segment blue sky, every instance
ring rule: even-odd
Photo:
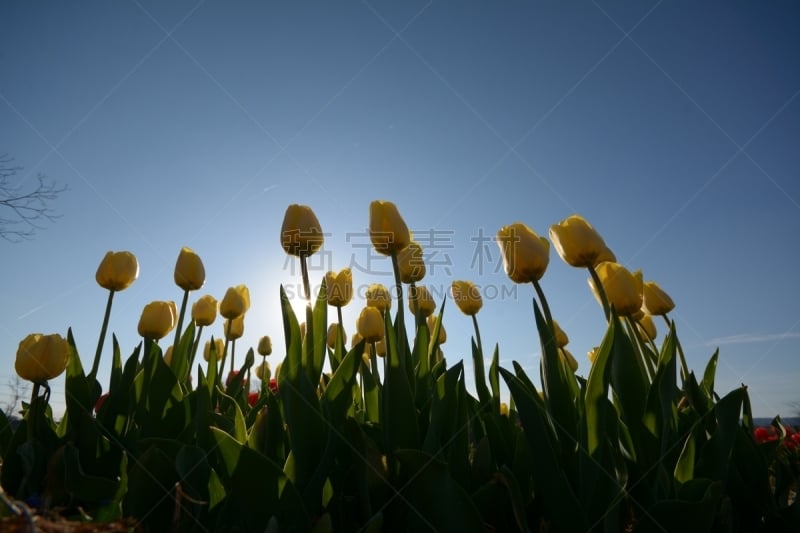
[[[795,413],[790,403],[800,401],[800,322],[797,236],[800,226],[800,34],[800,8],[791,2],[520,2],[501,5],[485,2],[165,2],[3,3],[0,8],[0,148],[22,167],[14,183],[32,187],[38,173],[70,188],[53,205],[62,217],[24,243],[1,242],[3,275],[0,279],[0,399],[8,395],[17,345],[29,332],[74,332],[85,367],[90,366],[107,295],[93,280],[98,263],[108,249],[135,252],[142,270],[134,286],[116,296],[110,324],[127,356],[139,341],[135,328],[142,308],[151,300],[181,300],[171,275],[180,247],[189,245],[205,260],[207,283],[189,302],[208,292],[220,298],[229,286],[245,283],[253,300],[240,346],[255,346],[261,334],[273,336],[276,361],[283,354],[277,287],[298,287],[298,269],[281,250],[278,233],[288,203],[310,204],[328,235],[324,253],[311,264],[317,284],[326,270],[352,266],[356,286],[389,281],[389,261],[370,253],[365,234],[370,200],[394,200],[426,252],[429,286],[439,297],[453,279],[470,279],[483,286],[485,305],[479,316],[484,344],[499,343],[504,366],[517,359],[536,376],[539,349],[533,326],[532,287],[513,285],[502,272],[493,236],[501,226],[520,220],[545,236],[550,225],[577,212],[598,229],[623,265],[659,283],[678,304],[673,314],[690,366],[699,372],[719,346],[718,391],[748,384],[757,417]],[[569,267],[553,252],[542,286],[585,376],[590,366],[584,354],[601,341],[604,315],[588,289],[585,272]],[[444,318],[449,338],[443,350],[451,363],[468,356],[471,321],[449,304]],[[345,328],[352,332],[360,301],[345,308]],[[63,403],[63,378],[52,383],[55,410]],[[110,340],[99,375],[107,380]]]

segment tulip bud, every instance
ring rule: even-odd
[[[230,319],[226,319],[225,324],[225,335],[226,339],[230,341],[235,340],[242,337],[244,330],[244,315],[239,315],[238,317]]]
[[[640,274],[636,276],[632,275],[624,266],[611,262],[604,262],[595,266],[596,272],[601,283],[609,304],[613,306],[618,314],[622,316],[627,316],[637,312],[642,307],[642,286]],[[602,302],[593,280],[589,278],[589,284],[598,301]]]
[[[605,260],[615,261],[614,255],[594,228],[580,215],[572,215],[557,224],[550,227],[549,234],[559,256],[568,264],[575,267],[589,267],[594,266]]]
[[[453,298],[456,304],[461,311],[468,316],[475,315],[482,308],[482,299],[479,288],[471,281],[457,280],[452,283],[451,287]]]
[[[166,365],[169,366],[171,365],[171,361],[173,353],[173,345],[169,345],[163,355],[163,360]]]
[[[524,283],[538,281],[545,274],[549,261],[549,241],[539,236],[525,224],[518,222],[501,228],[497,234],[497,242],[503,257],[506,272],[510,279],[517,283]]]
[[[401,283],[409,284],[421,281],[425,275],[426,271],[422,249],[418,242],[412,240],[406,247],[397,253],[397,258]]]
[[[409,245],[411,238],[409,231],[395,204],[388,201],[376,201],[371,202],[370,209],[370,236],[375,250],[384,255],[392,255],[398,253]]]
[[[192,319],[197,326],[209,326],[215,321],[217,314],[217,301],[212,295],[205,295],[201,297],[193,304],[191,312]]]
[[[561,329],[557,321],[553,320],[553,324],[555,332],[556,341],[557,347],[561,348],[567,345],[569,341],[569,339],[565,332]]]
[[[256,376],[259,380],[265,381],[269,381],[271,376],[271,372],[269,363],[265,360],[260,364],[256,366],[254,372]]]
[[[366,291],[367,306],[374,307],[378,309],[382,313],[390,309],[391,309],[391,298],[389,290],[387,287],[381,284],[371,284]]]
[[[326,273],[326,294],[328,306],[341,307],[346,305],[351,301],[353,289],[352,282],[352,271],[348,268],[343,268],[340,272],[336,273],[332,271]]]
[[[187,291],[196,290],[202,287],[205,282],[205,270],[201,259],[193,250],[187,247],[183,247],[176,262],[174,273],[174,282],[181,288]]]
[[[272,349],[271,338],[268,336],[262,336],[259,340],[257,350],[259,354],[263,356],[267,356],[272,353]]]
[[[322,246],[324,242],[324,236],[319,221],[309,206],[293,204],[287,207],[281,231],[281,244],[287,254],[298,256],[308,256],[317,252]]]
[[[382,314],[377,308],[368,306],[362,309],[356,323],[356,328],[359,335],[368,342],[375,342],[384,337],[384,323]]]
[[[424,317],[430,316],[435,310],[436,304],[430,292],[426,286],[422,285],[416,285],[409,290],[409,307],[412,314],[416,315],[418,307],[421,314]]]
[[[203,356],[205,361],[209,361],[210,357],[210,351],[213,345],[214,348],[216,360],[219,361],[222,357],[224,353],[225,348],[224,341],[220,338],[213,338],[213,344],[211,340],[207,341],[204,348],[204,352]]]
[[[69,346],[67,342],[61,335],[55,334],[45,335],[37,333],[28,335],[19,343],[15,363],[15,369],[20,378],[36,383],[40,383],[55,378],[64,372],[68,361],[69,353]]]
[[[96,273],[96,281],[102,287],[109,290],[118,291],[126,289],[138,278],[139,270],[138,262],[134,254],[126,251],[118,252],[109,251],[105,256],[101,262]]]
[[[153,301],[145,306],[142,312],[138,326],[139,335],[146,338],[157,340],[162,338],[175,328],[177,319],[177,309],[174,301]]]
[[[566,362],[567,365],[573,373],[577,371],[579,365],[576,359],[572,355],[569,351],[563,348],[559,348],[558,352],[561,359]]]
[[[387,349],[385,338],[381,339],[375,343],[375,348],[377,356],[381,357],[385,357]]]
[[[587,357],[589,360],[592,365],[594,363],[596,358],[599,351],[599,347],[595,347],[588,351],[587,353]]]
[[[430,333],[432,336],[436,323],[437,319],[437,315],[430,315],[427,319],[427,325]],[[447,337],[445,329],[443,322],[440,327],[438,339],[438,344],[445,344]]]
[[[247,312],[250,306],[250,298],[249,289],[244,285],[237,285],[228,289],[220,304],[219,312],[223,317],[228,319],[235,318]]]
[[[505,416],[508,417],[509,413],[509,407],[507,403],[501,401],[499,411],[501,416]]]
[[[326,341],[329,348],[333,350],[336,346],[338,338],[339,326],[335,323],[331,323],[328,329]],[[343,339],[342,343],[345,344],[347,340],[347,335],[343,330]]]
[[[657,329],[655,324],[651,315],[645,314],[641,319],[637,321],[640,332],[646,335],[646,339],[655,340],[657,336]]]
[[[673,301],[669,295],[661,289],[655,281],[648,281],[643,284],[643,308],[647,314],[655,316],[664,315],[674,309],[675,305]]]

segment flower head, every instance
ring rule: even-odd
[[[599,234],[582,216],[576,214],[568,217],[562,221],[550,227],[549,234],[555,248],[560,257],[568,264],[575,267],[589,267],[594,266],[603,261],[617,261],[613,254]]]
[[[229,288],[220,303],[219,312],[225,318],[232,319],[244,314],[249,310],[250,304],[250,298],[249,289],[244,284]]]
[[[146,338],[157,340],[162,338],[175,328],[177,319],[177,313],[176,306],[174,301],[153,301],[146,305],[141,314],[138,326],[139,335]]]
[[[387,287],[381,284],[371,284],[366,291],[367,306],[374,307],[378,309],[382,313],[390,309],[391,309],[391,298],[389,290]]]
[[[411,238],[409,231],[395,204],[389,201],[371,201],[369,218],[370,224],[369,228],[371,240],[376,251],[384,255],[392,255],[398,253],[409,245]]]
[[[419,243],[415,241],[411,241],[406,247],[397,253],[397,258],[401,283],[409,284],[419,282],[424,278],[426,271],[425,264],[423,258],[423,251]]]
[[[435,310],[436,304],[430,292],[426,286],[422,285],[416,285],[409,290],[409,308],[412,314],[416,315],[418,308],[421,315],[424,317],[431,315]]]
[[[351,268],[345,268],[337,273],[332,271],[327,272],[325,277],[326,285],[326,294],[328,306],[341,307],[347,305],[351,300],[353,291],[352,276]]]
[[[187,291],[200,289],[205,282],[205,271],[203,263],[199,256],[191,249],[183,246],[176,262],[174,273],[174,282],[181,288]]]
[[[643,283],[643,302],[642,307],[648,315],[664,315],[673,310],[675,306],[674,302],[668,294],[660,288],[658,284],[654,281],[648,281]]]
[[[52,379],[64,372],[69,358],[69,347],[67,342],[61,335],[55,334],[47,335],[36,333],[27,336],[19,343],[15,363],[15,369],[18,375],[23,379],[37,383]]]
[[[197,326],[209,326],[216,320],[218,304],[216,299],[212,296],[207,294],[199,298],[192,306],[191,313],[192,319]]]
[[[501,228],[497,234],[497,242],[502,255],[506,272],[512,281],[519,283],[524,283],[538,281],[545,274],[549,261],[549,242],[544,238],[539,236],[525,224],[518,222]]]
[[[611,262],[603,262],[595,266],[596,271],[608,300],[609,304],[613,305],[617,313],[622,316],[627,316],[637,312],[642,307],[642,290],[641,273],[634,275],[620,264]],[[597,299],[601,301],[597,287],[590,277],[589,284]]]
[[[368,342],[375,342],[383,338],[384,334],[384,323],[382,313],[376,307],[366,306],[360,313],[356,323],[356,328],[359,335]]]
[[[308,256],[317,252],[322,246],[324,242],[324,236],[319,221],[309,206],[293,204],[287,207],[281,231],[281,244],[287,254],[298,256]]]
[[[258,353],[263,356],[269,356],[272,352],[272,347],[271,338],[268,336],[262,336],[259,341],[257,348]]]
[[[478,313],[482,306],[482,299],[480,291],[476,285],[472,281],[457,280],[452,282],[451,288],[453,299],[460,310],[465,314],[470,316]]]
[[[118,291],[126,289],[138,278],[139,270],[138,261],[133,253],[126,251],[117,252],[109,251],[106,254],[100,264],[96,273],[96,281],[102,287],[109,290]]]
[[[224,331],[226,339],[230,341],[235,340],[242,337],[244,330],[244,315],[240,315],[235,318],[230,319],[226,319],[224,329],[225,327],[225,331]]]

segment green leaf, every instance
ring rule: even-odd
[[[474,379],[479,399],[481,403],[489,403],[492,397],[486,384],[485,370],[482,351],[478,346],[473,337],[471,340],[474,375]]]
[[[619,325],[618,321],[612,320],[609,325],[602,342],[598,349],[590,370],[585,395],[585,425],[587,449],[590,456],[594,455],[605,438],[606,421],[611,416],[617,416],[616,411],[608,412],[608,389],[610,381],[610,362],[612,350]]]
[[[68,331],[68,342],[70,353],[68,360],[66,371],[66,385],[65,383],[66,395],[67,411],[77,414],[79,412],[91,412],[93,408],[92,395],[92,389],[84,372],[71,330],[71,327]]]
[[[547,421],[545,412],[542,405],[534,399],[529,389],[515,376],[501,367],[500,372],[507,384],[516,403],[526,438],[531,449],[534,490],[542,503],[543,511],[548,519],[559,524],[564,531],[587,531],[588,527],[581,503],[576,496],[563,468],[559,452],[559,445]]]
[[[397,450],[396,455],[401,467],[403,477],[409,480],[401,491],[402,502],[397,505],[407,506],[405,515],[409,518],[405,530],[414,531],[431,529],[438,531],[483,532],[481,518],[474,504],[468,494],[449,475],[447,464],[424,452],[415,450]]]
[[[713,395],[714,391],[715,377],[719,353],[719,349],[717,349],[708,362],[705,369],[700,386],[706,391],[709,396]]]
[[[79,451],[73,444],[68,442],[63,448],[64,474],[64,488],[70,495],[79,500],[92,504],[98,504],[107,500],[110,496],[115,494],[119,486],[119,481],[115,479],[110,479],[99,476],[87,474],[81,465]]]
[[[405,368],[400,358],[398,350],[397,338],[388,311],[385,316],[387,351],[385,359],[384,380],[382,388],[382,417],[386,448],[389,452],[399,448],[407,448],[416,449],[419,445],[419,439],[415,404]]]
[[[499,370],[498,372],[499,364],[499,344],[496,344],[489,370],[489,380],[492,396],[495,400],[496,406],[499,407],[500,399]]]
[[[693,435],[690,433],[688,434],[674,471],[674,478],[679,483],[685,483],[695,478],[694,477],[695,453],[695,444]]]
[[[352,390],[358,370],[362,362],[362,358],[364,346],[364,342],[360,342],[348,352],[337,369],[334,373],[323,394],[322,399],[329,407],[329,411],[334,415],[343,419],[352,400]]]
[[[323,368],[327,351],[327,310],[326,281],[324,275],[322,280],[313,311],[313,335],[312,340],[313,342],[310,375],[309,380],[313,383],[319,383]],[[307,331],[312,327],[307,323]]]

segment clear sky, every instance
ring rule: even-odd
[[[719,346],[718,391],[748,384],[756,416],[795,413],[790,403],[800,401],[800,286],[798,282],[800,211],[800,8],[795,2],[513,2],[135,2],[0,2],[0,150],[22,167],[14,183],[29,188],[39,173],[69,188],[52,206],[63,216],[26,242],[0,242],[0,399],[8,396],[17,344],[30,332],[74,332],[85,368],[91,365],[107,296],[93,278],[107,250],[131,250],[140,259],[141,275],[131,288],[116,295],[109,330],[117,335],[126,358],[140,340],[135,332],[142,307],[151,300],[180,300],[182,293],[173,283],[173,266],[181,246],[193,247],[206,263],[207,283],[189,302],[208,292],[220,299],[229,285],[247,284],[253,297],[238,355],[264,334],[274,337],[274,362],[284,354],[277,288],[298,292],[299,270],[279,246],[279,229],[288,203],[312,206],[327,234],[325,252],[312,261],[311,276],[317,284],[326,270],[352,266],[357,289],[373,282],[391,283],[389,261],[370,252],[366,233],[370,200],[394,200],[426,252],[429,285],[439,300],[453,279],[472,279],[484,289],[484,307],[479,316],[485,345],[499,343],[502,365],[518,359],[536,377],[539,348],[533,325],[532,287],[513,285],[503,273],[493,236],[501,226],[521,220],[541,234],[571,213],[580,213],[597,228],[622,264],[659,283],[677,303],[673,314],[690,366],[699,372]],[[554,251],[542,286],[585,376],[590,368],[585,353],[600,342],[605,328],[602,311],[587,286],[586,272],[567,266]],[[451,302],[444,313],[448,339],[443,348],[450,364],[464,357],[470,375],[469,341],[473,325]],[[54,410],[63,409],[63,378],[52,382]],[[345,308],[345,326],[351,334],[361,300]],[[108,338],[100,376],[107,383],[111,344]],[[223,332],[219,320],[210,333]]]

